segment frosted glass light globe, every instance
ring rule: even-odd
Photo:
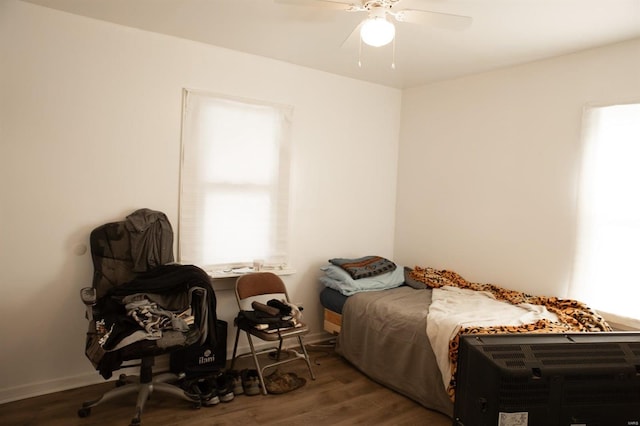
[[[385,18],[381,17],[373,17],[366,20],[361,27],[360,34],[362,41],[368,45],[375,47],[383,46],[391,42],[395,35],[395,26]]]

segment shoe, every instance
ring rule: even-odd
[[[189,388],[186,392],[188,396],[192,399],[197,400],[199,399],[202,405],[208,406],[217,405],[220,401],[217,392],[217,390],[211,380],[212,379],[202,378],[195,381],[191,382]]]
[[[241,378],[239,372],[235,370],[230,370],[225,374],[227,374],[231,382],[232,392],[233,390],[234,395],[239,395],[244,393],[244,391]]]
[[[204,385],[207,392],[202,394],[201,401],[202,405],[207,406],[212,406],[216,405],[220,403],[220,401],[214,381],[210,378],[207,378]]]
[[[230,377],[223,373],[221,373],[216,376],[215,380],[215,384],[218,396],[221,402],[231,402],[234,398],[234,394],[232,388],[232,383]]]
[[[242,385],[245,395],[250,396],[254,396],[260,394],[260,382],[257,370],[252,370],[246,369],[241,371],[241,375]]]

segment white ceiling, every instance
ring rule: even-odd
[[[394,9],[409,8],[471,16],[474,22],[469,29],[459,31],[398,22],[395,50],[396,69],[391,69],[393,45],[377,48],[362,45],[362,66],[358,67],[358,42],[342,44],[366,14],[284,4],[268,0],[22,0],[28,2],[123,25],[175,36],[284,61],[362,80],[399,88],[412,87],[435,81],[565,54],[634,38],[640,37],[640,0],[401,0]]]

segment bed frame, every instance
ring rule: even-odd
[[[342,320],[342,315],[331,310],[327,308],[324,308],[324,330],[329,333],[335,335],[339,334],[341,330]]]

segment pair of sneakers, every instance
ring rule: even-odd
[[[223,387],[227,389],[235,395],[239,395],[244,393],[241,380],[240,375],[237,370],[228,370],[218,376],[220,381],[224,383]]]
[[[216,405],[221,402],[229,402],[234,399],[234,395],[232,387],[232,381],[228,374],[222,373],[216,374],[218,375],[194,379],[188,382],[185,390],[188,396],[193,399],[200,402],[203,406],[211,406]]]
[[[259,376],[257,370],[253,369],[245,369],[241,371],[240,376],[242,386],[244,394],[248,396],[254,396],[260,394],[260,381]]]
[[[215,376],[216,387],[219,398],[221,402],[231,402],[234,398],[233,380],[232,375],[226,372],[222,372]]]
[[[252,396],[260,394],[260,382],[257,370],[253,369],[243,369],[242,371],[230,370],[220,374],[217,378],[218,382],[218,392],[228,392],[229,388],[234,395],[244,394],[248,396]]]
[[[218,404],[220,401],[214,381],[211,377],[203,377],[190,380],[183,385],[186,395],[193,400],[198,402],[202,405],[209,406]]]

